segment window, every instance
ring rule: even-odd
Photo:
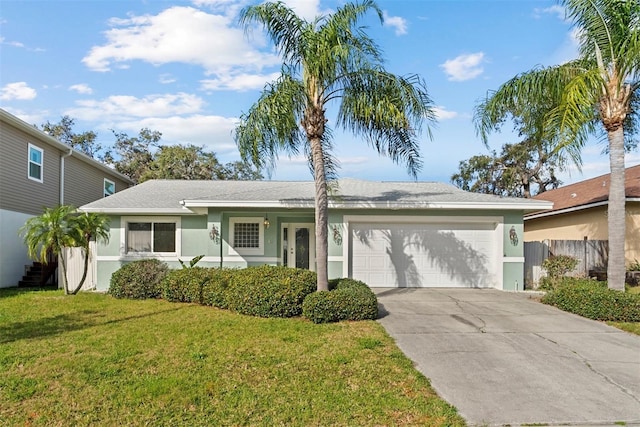
[[[28,148],[28,178],[39,182],[43,182],[43,150],[29,143]]]
[[[105,178],[104,181],[104,192],[103,197],[106,197],[114,194],[115,192],[115,183]]]
[[[230,232],[231,250],[238,254],[245,255],[264,255],[264,250],[263,242],[264,240],[264,230],[262,218],[230,218]]]
[[[177,226],[176,222],[144,222],[127,222],[126,237],[126,241],[127,253],[177,253],[176,246]]]

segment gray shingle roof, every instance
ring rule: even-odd
[[[108,197],[85,205],[81,208],[88,211],[139,213],[190,213],[189,208],[207,207],[211,206],[224,207],[313,207],[315,189],[313,181],[205,181],[151,180]],[[549,202],[515,198],[506,198],[483,194],[465,192],[449,184],[433,182],[398,182],[368,181],[353,179],[341,179],[330,197],[330,207],[407,209],[432,208],[505,209],[531,211],[550,208]]]

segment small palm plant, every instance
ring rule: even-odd
[[[109,233],[109,225],[107,216],[94,213],[79,213],[73,206],[61,205],[54,208],[45,208],[43,213],[26,221],[25,225],[20,229],[20,233],[23,237],[29,257],[44,264],[48,262],[48,255],[59,256],[62,272],[65,294],[70,294],[67,273],[67,266],[65,257],[61,255],[65,247],[82,247],[84,254],[84,272],[79,285],[70,293],[75,295],[82,287],[86,279],[90,254],[90,240],[101,240],[108,241]]]

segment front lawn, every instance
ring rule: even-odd
[[[15,425],[435,425],[449,426],[465,424],[454,408],[436,396],[429,383],[400,351],[377,322],[367,321],[317,325],[303,319],[269,319],[250,317],[199,305],[171,303],[160,300],[118,300],[106,295],[86,293],[66,297],[59,291],[30,292],[0,289],[0,424]]]

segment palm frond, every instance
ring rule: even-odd
[[[282,1],[276,2],[269,2],[244,8],[240,13],[239,18],[239,23],[248,31],[250,23],[257,23],[262,25],[275,46],[277,51],[281,54],[286,63],[294,63],[301,57],[300,52],[300,46],[301,34],[305,26],[309,26],[307,22],[300,18],[289,8]]]
[[[259,168],[265,167],[268,173],[272,171],[279,152],[284,151],[290,155],[297,154],[305,138],[299,124],[302,118],[306,101],[306,95],[301,82],[294,77],[287,68],[283,68],[280,78],[274,82],[267,85],[258,101],[251,108],[248,113],[242,115],[235,132],[235,139],[243,160],[252,162]]]
[[[344,76],[341,82],[343,87],[342,99],[337,118],[337,124],[362,137],[381,154],[388,156],[396,163],[402,161],[406,162],[408,171],[413,177],[421,167],[420,151],[418,140],[423,124],[427,122],[427,137],[432,137],[428,125],[436,122],[432,103],[423,80],[417,75],[400,77],[379,69],[366,69]]]

